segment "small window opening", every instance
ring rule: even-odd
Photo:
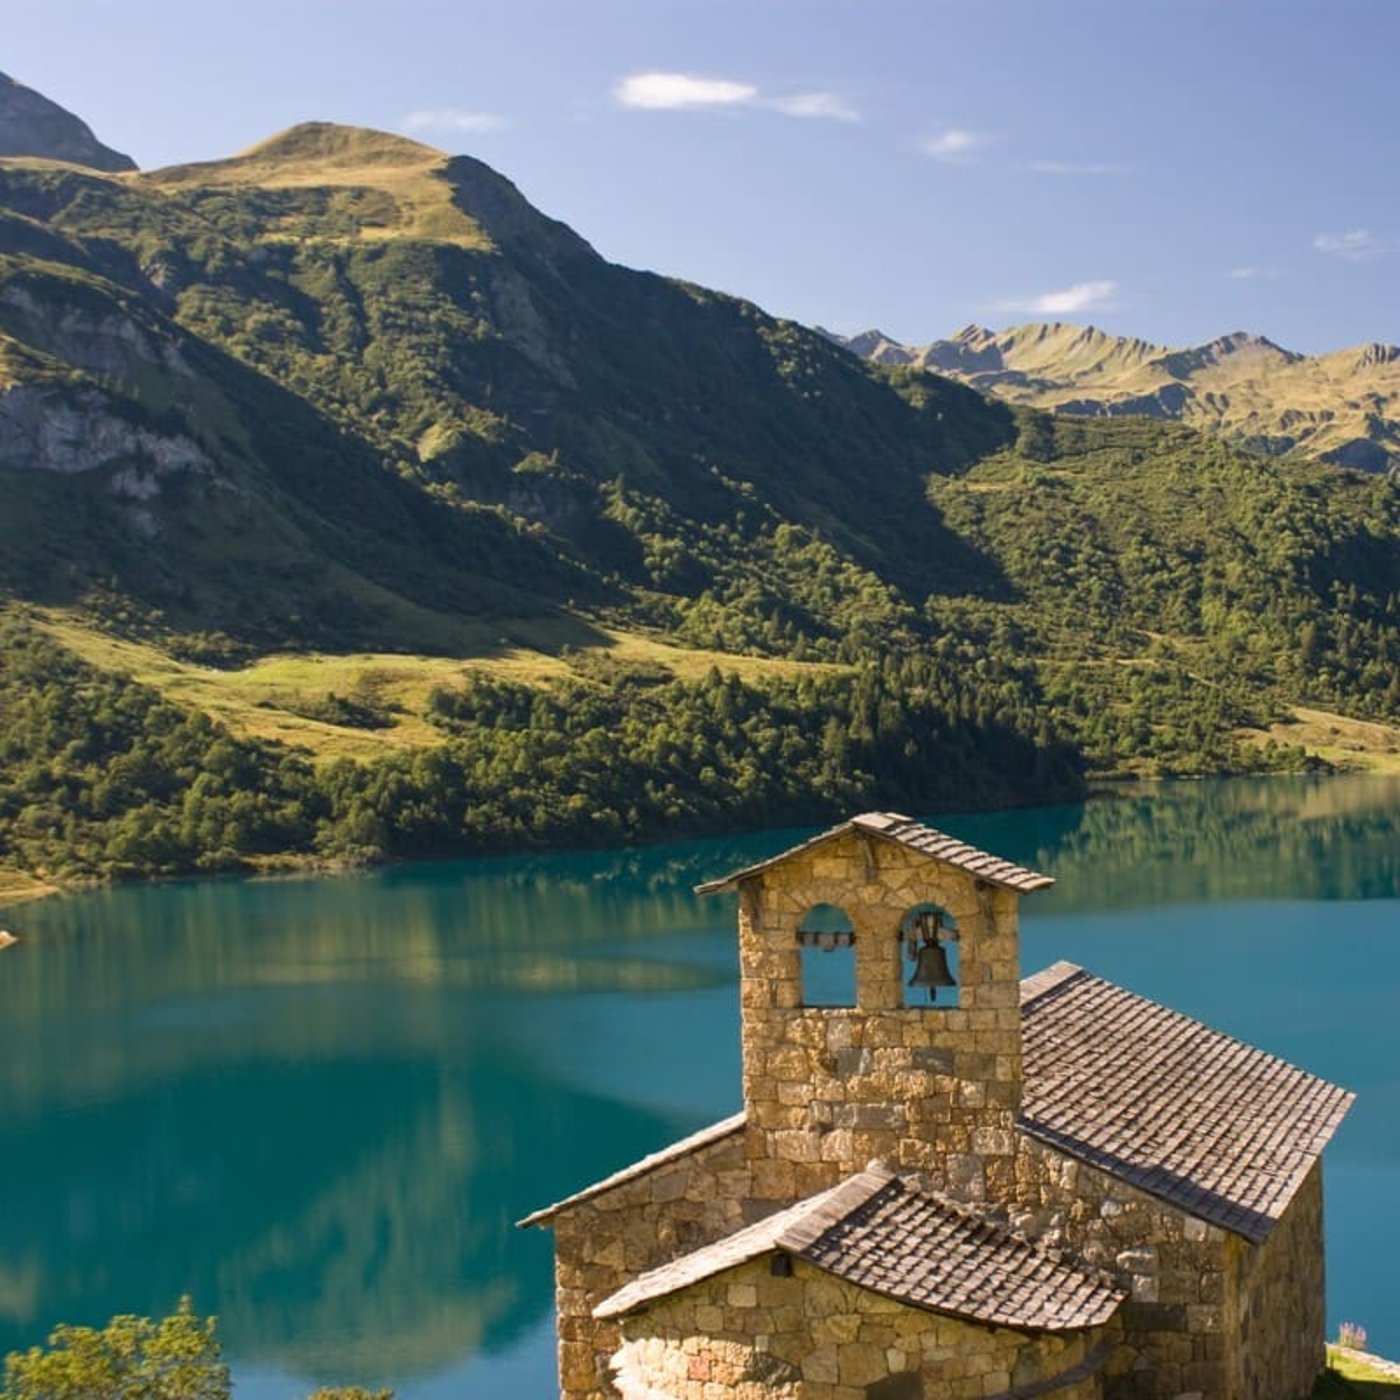
[[[908,1008],[953,1008],[960,1004],[960,971],[959,938],[956,921],[937,905],[925,903],[916,906],[907,913],[901,924],[901,935],[904,957],[904,1005]]]
[[[796,936],[802,959],[802,998],[804,1007],[852,1007],[856,1005],[855,950],[855,932],[849,916],[840,907],[828,904],[818,904],[808,911],[799,923]]]

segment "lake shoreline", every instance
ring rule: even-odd
[[[263,882],[325,878],[391,870],[405,866],[537,856],[583,855],[613,846],[545,844],[505,849],[359,861],[284,854],[266,857],[238,869],[178,874],[85,879],[56,883],[21,870],[0,867],[0,909],[20,907],[67,895],[79,895],[97,890],[149,886],[179,885],[199,881]],[[1125,798],[1174,786],[1237,779],[1293,780],[1303,776],[1320,779],[1394,776],[1382,770],[1330,767],[1305,774],[1283,771],[1242,774],[1179,775],[1156,777],[1128,774],[1087,779],[1083,792],[1075,797],[1059,796],[982,808],[920,809],[919,818],[955,817],[1051,808],[1070,802],[1093,802]],[[653,839],[616,848],[641,851],[673,843],[728,837],[740,839],[775,829],[767,825],[732,827],[720,832],[671,832]],[[818,830],[823,822],[790,830]]]

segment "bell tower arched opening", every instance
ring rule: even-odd
[[[807,1008],[849,1008],[857,1005],[857,990],[854,925],[844,909],[834,904],[818,903],[809,908],[799,921],[796,936],[801,955],[801,1005]]]
[[[957,920],[939,905],[926,901],[913,906],[902,919],[899,930],[903,957],[903,1005],[909,1009],[955,1009],[961,1005],[960,942]]]

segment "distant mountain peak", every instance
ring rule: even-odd
[[[1253,333],[1239,330],[1217,338],[1202,348],[1207,352],[1220,356],[1248,353],[1262,353],[1278,355],[1290,359],[1300,358],[1295,352],[1289,351],[1266,337]]]
[[[871,328],[851,337],[833,336],[828,332],[822,332],[861,358],[878,363],[891,364],[908,364],[913,358],[913,351],[877,328]]]
[[[60,161],[112,173],[134,171],[138,167],[130,157],[103,144],[82,120],[45,96],[0,72],[0,157],[34,158]]]
[[[1173,349],[1134,337],[1116,336],[1097,327],[1056,320],[1025,323],[995,332],[973,323],[930,345],[898,347],[899,362],[946,375],[981,391],[1017,403],[1080,416],[1140,415],[1178,419],[1222,433],[1256,449],[1279,454],[1301,450],[1346,466],[1382,472],[1400,467],[1400,347],[1379,342],[1319,357],[1308,357],[1251,331],[1235,330],[1200,345]],[[897,357],[889,343],[867,344],[870,334],[838,342],[868,359],[890,362]],[[1364,376],[1365,402],[1346,383],[1350,375]]]

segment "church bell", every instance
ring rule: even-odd
[[[925,910],[917,915],[910,933],[910,955],[917,959],[908,986],[928,989],[930,1001],[935,1001],[939,987],[953,987],[957,985],[949,967],[946,952],[941,942],[942,919],[940,914]],[[915,933],[922,943],[916,950],[914,943]]]
[[[939,943],[933,942],[923,946],[918,950],[916,965],[907,985],[928,988],[932,1000],[937,988],[956,986],[956,981],[950,971],[945,950]]]

